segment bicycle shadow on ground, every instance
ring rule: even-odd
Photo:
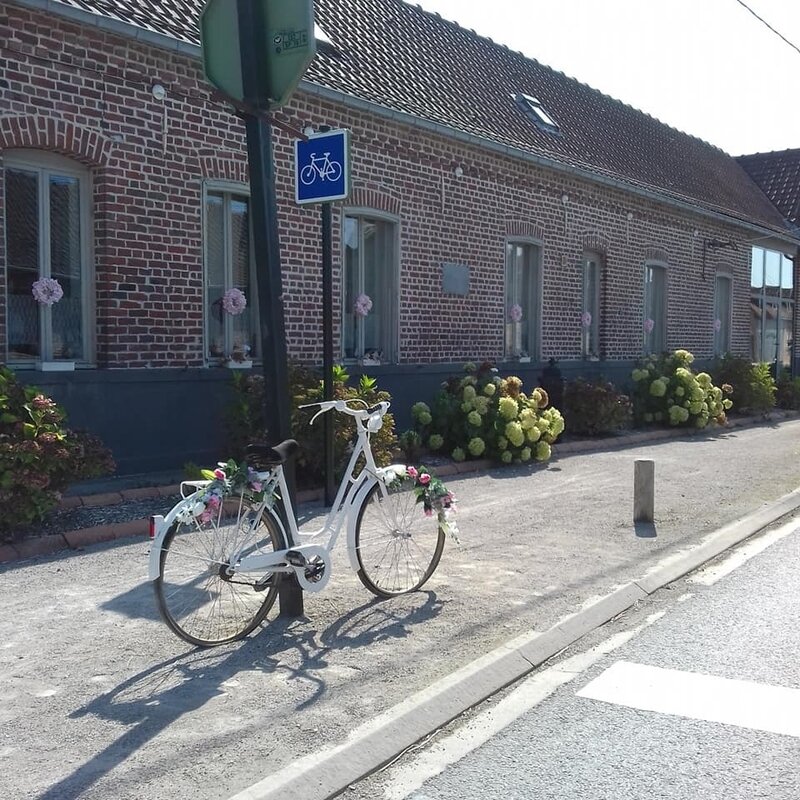
[[[411,632],[413,626],[431,620],[440,614],[444,604],[433,591],[423,591],[407,596],[414,599],[425,596],[424,602],[410,609],[402,609],[390,600],[375,598],[351,610],[340,617],[319,634],[321,644],[329,649],[356,649],[391,640],[406,638]]]
[[[38,800],[76,800],[121,764],[183,717],[197,711],[216,698],[227,694],[225,684],[241,672],[259,670],[267,673],[284,672],[287,681],[303,681],[312,687],[311,695],[295,706],[298,711],[318,703],[328,690],[323,671],[328,666],[327,653],[336,649],[365,647],[376,642],[407,637],[413,626],[437,616],[443,606],[433,592],[426,592],[424,601],[405,609],[374,599],[352,610],[320,632],[312,628],[313,620],[276,618],[264,629],[241,642],[211,650],[193,649],[148,667],[71,713],[69,718],[76,719],[89,715],[126,726],[126,731],[70,774],[38,796]],[[136,778],[126,776],[120,779],[123,783]]]
[[[144,581],[129,590],[113,597],[101,603],[99,607],[102,611],[107,611],[127,617],[131,619],[160,620],[159,614],[154,596],[152,581]]]

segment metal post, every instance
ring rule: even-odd
[[[332,246],[332,209],[330,203],[323,203],[321,207],[322,261],[323,377],[324,400],[333,400],[333,307]],[[334,464],[334,431],[335,419],[333,413],[327,413],[324,418],[325,422],[325,504],[332,507],[335,497]]]
[[[282,284],[271,126],[264,117],[245,115],[250,180],[250,205],[258,292],[262,363],[264,376],[265,423],[271,442],[276,443],[290,436],[290,416],[287,355],[282,295]],[[258,4],[250,0],[238,0],[239,30],[244,90],[247,100],[258,110],[264,110],[265,99],[261,98],[258,51],[258,43],[264,41],[264,21],[258,13]],[[281,616],[298,616],[303,614],[303,592],[293,576],[281,581],[279,591]],[[293,507],[295,494],[293,468],[287,464],[287,480]]]
[[[634,522],[654,522],[654,461],[647,459],[636,459],[634,463],[634,505],[633,516]]]

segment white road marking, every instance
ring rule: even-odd
[[[756,683],[627,662],[620,660],[578,692],[577,696],[637,709],[754,729],[787,736],[800,737],[800,689]]]
[[[748,541],[742,546],[736,549],[726,558],[721,562],[700,570],[692,576],[687,579],[688,582],[706,585],[711,585],[732,572],[737,568],[778,541],[800,529],[797,518],[776,529]]]
[[[646,627],[663,616],[663,611],[648,617],[643,624],[634,629],[616,634],[590,650],[567,659],[529,678],[496,705],[482,712],[448,736],[430,745],[428,749],[403,764],[390,768],[387,772],[390,782],[384,790],[385,800],[402,800],[418,790],[423,784],[482,745],[525,713],[547,698],[561,686],[571,681],[600,659],[624,644]],[[423,796],[416,793],[410,800],[422,800]]]

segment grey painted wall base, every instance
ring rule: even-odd
[[[208,465],[227,457],[225,422],[226,411],[232,400],[232,371],[224,368],[192,369],[130,370],[79,370],[67,372],[18,371],[21,382],[36,385],[66,408],[69,426],[97,434],[112,451],[117,462],[119,476],[181,469],[186,462]],[[463,374],[463,363],[451,364],[393,365],[348,368],[354,384],[362,373],[377,377],[379,388],[390,392],[398,433],[411,426],[411,406],[418,401],[431,402],[442,383],[452,376]],[[583,377],[601,376],[623,389],[630,381],[631,362],[600,362],[565,361],[557,363],[565,380]],[[540,384],[539,377],[547,363],[498,363],[500,376],[518,375],[528,390]]]

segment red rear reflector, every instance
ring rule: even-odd
[[[156,531],[156,520],[155,516],[151,516],[149,520],[149,537],[152,541],[155,537]]]

